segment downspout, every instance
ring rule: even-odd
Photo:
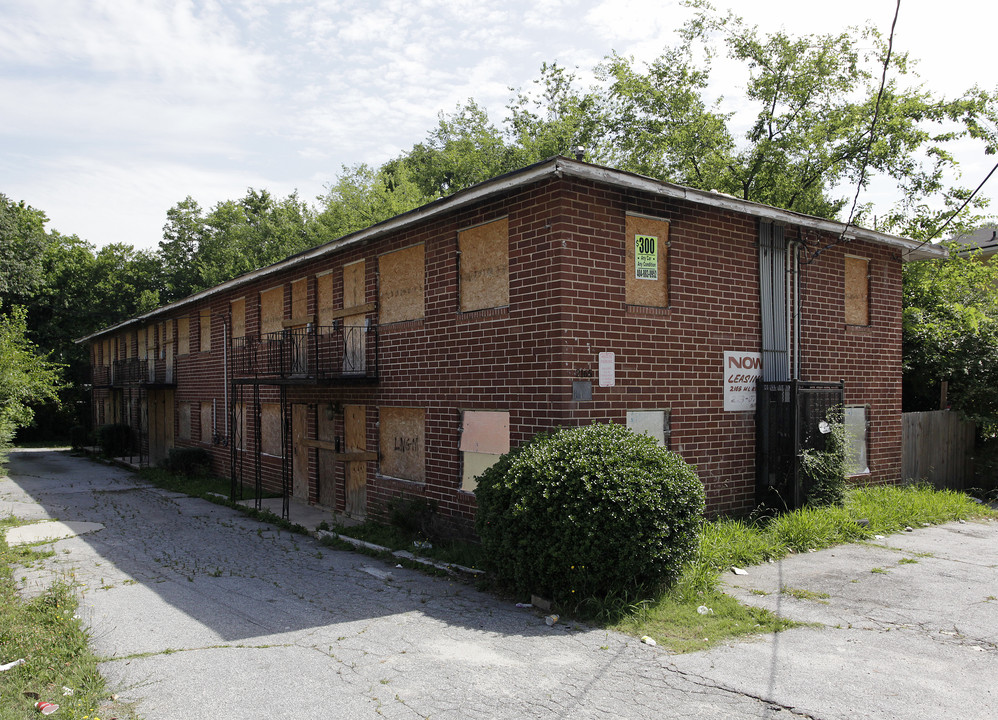
[[[229,440],[229,413],[228,382],[228,337],[227,333],[228,327],[226,319],[223,318],[223,381],[225,416],[225,437]]]

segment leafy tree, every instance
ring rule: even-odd
[[[0,300],[9,303],[18,298],[30,298],[44,282],[43,257],[47,242],[44,226],[47,221],[45,214],[21,202],[15,203],[0,192]]]
[[[940,395],[939,382],[948,381],[948,401],[956,409],[991,429],[998,429],[998,265],[987,263],[972,255],[962,256],[954,253],[948,259],[910,263],[904,267],[903,358],[905,411],[938,409]]]
[[[884,219],[887,228],[906,233],[921,227],[932,227],[968,194],[967,189],[947,187],[946,180],[957,165],[949,149],[966,138],[979,141],[987,153],[998,149],[996,96],[976,87],[950,100],[921,89],[907,54],[890,52],[888,44],[875,28],[851,29],[841,33],[794,37],[782,31],[764,35],[733,14],[718,16],[707,2],[693,1],[697,14],[679,32],[679,43],[643,70],[631,60],[614,55],[601,66],[602,77],[610,84],[601,105],[606,123],[602,154],[622,167],[702,189],[716,189],[742,198],[823,217],[837,217],[850,198],[835,195],[838,184],[865,185],[878,173],[897,182],[899,201]],[[746,69],[745,93],[737,112],[723,112],[723,98],[708,103],[708,86],[716,57],[722,48],[728,58]],[[931,211],[926,200],[935,197],[944,207]],[[732,128],[749,127],[741,139]]]
[[[49,361],[27,337],[26,310],[22,307],[15,307],[5,314],[0,314],[0,447],[8,446],[16,430],[30,424],[33,417],[33,404],[56,399],[58,391],[62,386],[60,366]]]

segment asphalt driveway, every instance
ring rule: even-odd
[[[956,523],[891,537],[873,545],[855,545],[791,558],[731,579],[733,594],[815,625],[677,657],[623,635],[561,623],[549,628],[539,614],[516,608],[464,583],[400,568],[363,555],[328,549],[309,537],[291,534],[222,506],[145,486],[130,472],[52,451],[12,452],[8,479],[0,479],[0,515],[65,522],[67,537],[51,541],[58,552],[41,567],[18,574],[29,593],[60,577],[76,580],[82,591],[81,615],[91,628],[95,652],[109,659],[100,668],[123,700],[133,701],[146,719],[245,718],[557,718],[879,718],[998,717],[994,681],[998,676],[998,523]]]

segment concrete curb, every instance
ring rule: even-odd
[[[440,562],[417,556],[405,550],[393,550],[387,547],[343,535],[331,531],[317,530],[311,534],[318,539],[329,537],[343,541],[355,547],[381,553],[387,553],[398,559],[403,559],[450,573],[458,573],[477,578],[484,577],[486,573],[482,570],[467,567],[457,564]]]

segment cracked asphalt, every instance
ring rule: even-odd
[[[673,655],[624,635],[562,623],[549,628],[539,613],[514,607],[464,583],[397,567],[363,555],[326,548],[310,537],[290,534],[232,509],[143,485],[132,473],[55,451],[15,451],[10,454],[9,478],[0,478],[0,514],[31,520],[100,523],[104,528],[51,542],[56,556],[16,575],[28,594],[61,577],[80,584],[81,610],[110,685],[147,720],[182,720],[221,716],[229,718],[811,718],[998,718],[998,629],[998,523],[954,523],[889,537],[882,541],[796,556],[728,578],[729,591],[743,600],[813,625],[686,655]]]

